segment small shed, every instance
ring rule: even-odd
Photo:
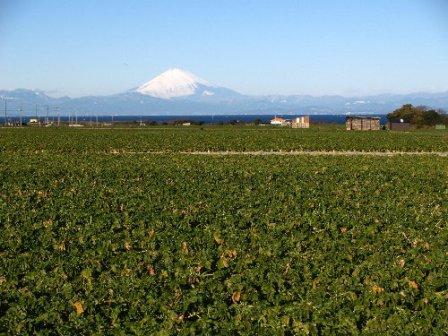
[[[398,120],[400,121],[389,121],[388,124],[388,129],[392,131],[409,131],[413,128],[411,124],[402,120]]]
[[[349,130],[380,130],[380,117],[360,116],[347,116],[346,119],[346,129]]]
[[[308,116],[301,116],[294,119],[293,120],[291,124],[292,128],[309,128],[310,126],[310,117]]]

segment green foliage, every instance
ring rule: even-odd
[[[393,113],[388,114],[388,120],[393,121],[401,119],[407,122],[417,126],[433,126],[437,124],[448,124],[448,118],[442,111],[438,111],[421,106],[415,107],[410,104],[406,104],[392,112]]]
[[[164,128],[130,129],[52,129],[46,128],[0,129],[0,151],[26,155],[40,153],[71,154],[81,155],[90,154],[167,151],[171,152],[188,151],[253,151],[264,150],[268,151],[315,150],[404,151],[448,151],[448,133],[432,130],[428,130],[412,132],[347,132],[342,127],[322,126],[315,126],[310,129],[298,129],[271,127],[267,126],[263,127],[234,126],[222,127],[178,127],[173,126]]]
[[[27,136],[0,140],[7,150],[0,154],[0,334],[55,334],[68,335],[91,334],[143,335],[246,334],[326,335],[343,334],[446,334],[448,330],[448,229],[448,162],[446,158],[426,156],[406,157],[301,157],[200,156],[176,154],[103,155],[98,149],[136,149],[149,143],[148,148],[182,148],[181,139],[189,139],[191,148],[201,144],[193,135],[201,136],[201,132],[173,136],[176,147],[158,133],[116,131],[102,134],[104,138],[88,132],[36,132],[34,144]],[[207,145],[224,143],[222,136],[226,134],[231,144],[250,147],[259,144],[258,134],[252,131],[253,142],[238,144],[226,130],[216,135],[207,130]],[[27,146],[34,149],[39,141],[45,144],[42,151],[26,151]],[[278,137],[294,133],[271,131]],[[300,140],[285,140],[300,147]]]

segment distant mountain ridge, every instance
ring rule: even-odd
[[[186,71],[174,68],[167,71],[134,89],[118,94],[103,96],[88,96],[76,98],[65,97],[55,98],[51,97],[40,90],[17,89],[9,91],[0,89],[0,99],[6,102],[9,115],[14,115],[22,107],[25,114],[33,114],[36,106],[41,109],[47,106],[58,107],[62,115],[67,115],[71,113],[86,114],[119,115],[167,115],[236,114],[348,114],[385,114],[404,104],[424,105],[434,108],[448,109],[448,92],[432,93],[419,93],[399,95],[386,94],[357,97],[293,95],[285,96],[281,95],[253,96],[244,95],[230,89],[212,84]],[[0,115],[4,103],[0,107]]]

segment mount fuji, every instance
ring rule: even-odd
[[[141,94],[150,96],[155,98],[166,99],[174,99],[178,98],[187,99],[207,101],[217,101],[224,100],[224,101],[241,98],[244,96],[235,91],[222,87],[210,84],[209,82],[187,71],[176,68],[171,68],[148,82],[141,85],[134,91]]]

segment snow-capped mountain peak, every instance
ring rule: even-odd
[[[189,72],[177,68],[173,68],[168,70],[144,84],[138,87],[136,91],[142,94],[164,99],[168,99],[172,98],[192,95],[196,93],[199,87],[204,87],[213,88],[214,86],[210,84],[205,80],[200,78]]]

